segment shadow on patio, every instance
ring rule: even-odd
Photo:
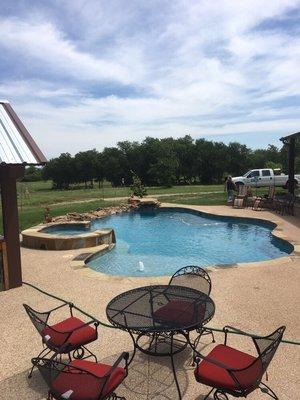
[[[169,357],[153,357],[145,355],[141,353],[137,353],[129,368],[129,372],[128,376],[122,385],[117,389],[117,394],[121,396],[125,396],[127,400],[137,399],[142,400],[173,400],[178,398],[177,391],[171,366],[171,361]],[[26,378],[29,372],[29,368],[24,371],[0,382],[0,393],[4,400],[14,400],[18,398],[36,400],[44,400],[47,396],[47,388],[39,372],[35,369],[31,379]],[[174,357],[178,381],[181,391],[182,397],[184,398],[189,384],[194,380],[193,373],[194,368],[191,364],[191,351],[187,349]],[[114,361],[119,354],[114,354],[100,361],[108,364]],[[204,400],[205,394],[199,395],[195,394],[195,400]]]

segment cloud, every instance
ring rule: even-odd
[[[49,22],[24,22],[17,19],[3,19],[0,22],[0,44],[4,47],[8,47],[10,51],[14,50],[16,55],[23,57],[30,58],[35,62],[39,62],[42,68],[49,68],[50,71],[62,75],[70,75],[78,80],[104,80],[117,81],[124,84],[129,84],[132,80],[132,72],[126,66],[122,66],[118,60],[113,60],[101,58],[101,55],[94,55],[78,50],[74,44],[65,37],[63,33],[59,31]]]
[[[67,1],[59,5],[56,1],[28,3],[26,8],[23,3],[5,15],[0,15],[0,46],[4,78],[0,85],[0,96],[10,100],[46,153],[56,155],[63,151],[75,152],[81,149],[113,145],[120,140],[141,140],[148,135],[160,137],[190,134],[195,138],[207,135],[270,132],[278,133],[299,130],[300,92],[300,39],[288,23],[291,14],[300,9],[300,0],[267,1],[262,8],[259,0],[244,1],[224,0],[191,2],[186,0],[173,1],[127,2],[119,0],[113,1]]]

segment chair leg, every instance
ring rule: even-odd
[[[95,359],[95,362],[98,362],[96,355],[90,351],[87,347],[82,345],[80,348],[74,350],[72,355],[74,359],[81,359],[83,360],[87,358],[92,357]]]
[[[215,343],[215,339],[213,331],[209,329],[203,328],[201,331],[200,336],[209,335],[213,336],[212,337],[212,343]]]
[[[209,329],[202,328],[202,329],[197,330],[197,334],[198,332],[199,334],[194,341],[193,346],[194,349],[196,349],[197,348],[199,343],[202,336],[210,334],[212,337],[212,343],[215,343],[215,339],[213,331]],[[193,359],[191,365],[194,366],[195,364],[194,359],[196,355],[196,351],[194,350],[193,351]]]
[[[204,400],[208,400],[208,399],[210,395],[215,389],[216,388],[212,388],[208,394],[202,399]]]
[[[126,400],[126,398],[125,397],[121,397],[117,395],[117,394],[113,392],[114,393],[112,393],[107,397],[104,399],[109,400]]]
[[[265,384],[266,383],[261,382],[259,387],[262,392],[268,395],[272,398],[276,400],[279,400],[277,396],[272,389]]]
[[[222,391],[218,390],[216,390],[216,392],[214,394],[214,400],[229,400],[229,399],[226,393]]]
[[[51,351],[49,348],[45,347],[39,354],[37,357],[38,358],[39,358],[43,355],[44,357],[48,355]],[[28,375],[28,379],[31,379],[32,377],[33,371],[35,367],[35,365],[33,365],[30,370],[29,374]]]

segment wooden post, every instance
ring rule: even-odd
[[[289,182],[288,189],[290,194],[294,195],[295,185],[294,180],[295,182],[295,176],[294,178],[295,171],[294,167],[295,159],[295,137],[291,137],[289,140],[288,151],[288,164],[289,176],[288,180]]]
[[[8,277],[9,281],[8,284],[9,288],[14,288],[22,285],[21,261],[20,250],[19,227],[18,214],[17,195],[16,180],[24,176],[25,168],[23,165],[2,165],[0,168],[0,179],[1,189],[2,205],[3,223],[4,237],[6,249],[6,255],[8,270]]]
[[[3,281],[4,290],[8,290],[9,288],[9,271],[8,267],[7,258],[6,244],[3,240],[2,244],[2,248],[3,266],[3,275],[4,283]]]

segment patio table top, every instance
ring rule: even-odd
[[[108,320],[114,325],[122,329],[139,333],[164,332],[177,332],[196,329],[207,323],[213,317],[215,310],[215,306],[213,300],[205,294],[197,290],[185,286],[167,285],[152,285],[138,288],[122,293],[114,298],[108,303],[106,311]]]

